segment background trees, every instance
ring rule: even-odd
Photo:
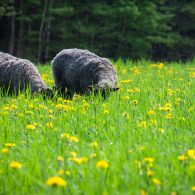
[[[143,57],[158,60],[164,59],[169,60],[185,60],[193,57],[195,50],[195,3],[193,0],[189,1],[167,0],[146,0],[142,1],[136,0],[131,1],[123,0],[93,0],[89,1],[85,0],[79,0],[75,1],[69,0],[1,0],[0,5],[0,50],[22,57],[29,58],[36,61],[43,62],[51,60],[58,51],[64,48],[85,48],[98,53],[100,55],[115,58],[131,58],[135,59]]]

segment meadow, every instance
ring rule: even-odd
[[[138,195],[155,194],[186,195],[195,193],[195,101],[194,97],[195,91],[195,61],[184,64],[170,63],[153,63],[146,61],[133,62],[120,60],[114,63],[118,73],[120,90],[112,94],[105,100],[100,97],[75,95],[73,100],[65,100],[59,96],[54,99],[44,99],[40,96],[32,97],[27,93],[22,93],[17,97],[9,97],[0,93],[0,194],[100,194],[104,195],[115,194],[127,194]],[[41,76],[49,86],[53,86],[51,66],[38,66]]]

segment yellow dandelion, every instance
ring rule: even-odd
[[[49,123],[46,123],[47,128],[51,129],[52,127],[53,129],[53,124],[51,122],[47,122]]]
[[[162,128],[160,128],[158,129],[160,133],[165,133],[165,130]]]
[[[108,109],[104,109],[103,113],[106,115],[107,114],[109,114],[109,110]]]
[[[194,159],[195,159],[195,150],[193,149],[191,149],[187,151],[187,154],[189,158]]]
[[[72,157],[67,159],[70,161],[72,161],[79,165],[87,162],[88,160],[88,158],[86,157],[82,157],[78,158],[76,157]]]
[[[134,99],[133,102],[136,106],[138,104],[138,100]]]
[[[150,163],[154,163],[154,159],[150,157],[146,157],[148,158],[144,158],[144,161]]]
[[[4,148],[0,151],[5,154],[9,152],[9,149],[8,148]]]
[[[79,141],[77,137],[75,136],[70,136],[69,139],[70,141],[78,143],[77,142]]]
[[[97,154],[95,153],[93,153],[89,156],[92,158],[98,157],[97,156]]]
[[[71,175],[70,171],[66,170],[65,173],[68,177],[69,176]]]
[[[58,186],[63,187],[67,186],[67,182],[62,178],[57,176],[55,176],[50,178],[46,181],[47,185],[52,186]]]
[[[178,160],[183,161],[187,159],[188,158],[184,155],[180,155],[179,157],[178,155]]]
[[[192,186],[191,190],[194,191],[195,191],[195,186]]]
[[[14,143],[6,143],[5,146],[8,147],[15,147],[17,145]]]
[[[96,142],[92,142],[90,145],[92,148],[97,149],[99,148],[99,144]]]
[[[131,98],[127,95],[122,98],[125,100],[129,100]]]
[[[64,158],[62,156],[58,156],[57,159],[57,161],[64,162]]]
[[[145,190],[141,189],[140,192],[141,195],[148,195],[148,194]]]
[[[160,180],[156,179],[158,178],[153,178],[152,180],[153,184],[157,185],[158,186],[162,185],[161,184]]]
[[[30,124],[25,127],[29,130],[35,130],[36,126],[34,124]]]
[[[96,163],[96,167],[102,169],[107,169],[109,165],[107,161],[103,160],[101,160]]]
[[[155,113],[155,111],[153,110],[149,110],[148,113],[148,115],[154,115]]]
[[[60,136],[61,139],[66,138],[68,139],[70,136],[70,134],[68,133],[62,133]]]
[[[64,170],[60,170],[56,173],[59,175],[63,175],[64,174]]]
[[[73,157],[77,157],[77,152],[73,151],[69,152],[69,154]]]
[[[146,174],[149,178],[150,177],[153,175],[153,171],[149,170],[146,172]]]
[[[22,164],[20,162],[16,161],[12,161],[9,166],[14,169],[18,169],[22,168]]]

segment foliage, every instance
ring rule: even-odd
[[[194,26],[195,10],[194,1],[178,1],[160,0],[162,1],[150,0],[141,1],[137,0],[131,1],[121,0],[79,1],[45,0],[18,0],[20,1],[13,0],[7,1],[3,0],[0,4],[0,49],[11,53],[21,57],[24,57],[44,62],[52,59],[59,50],[66,48],[79,48],[88,49],[97,53],[103,56],[111,57],[114,59],[121,58],[125,59],[130,58],[136,59],[143,58],[151,58],[156,60],[163,59],[171,60],[188,59],[194,56],[195,49]],[[16,28],[13,28],[14,21]]]

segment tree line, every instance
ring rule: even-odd
[[[144,58],[156,60],[185,60],[193,58],[195,54],[195,0],[146,0],[142,1],[138,0],[79,0],[75,1],[69,0],[0,0],[0,50],[17,56],[31,59],[40,62],[45,62],[51,60],[56,53],[62,49],[67,48],[79,48],[88,49],[102,56],[110,57],[114,59],[121,58],[125,59],[129,58],[134,59]]]

